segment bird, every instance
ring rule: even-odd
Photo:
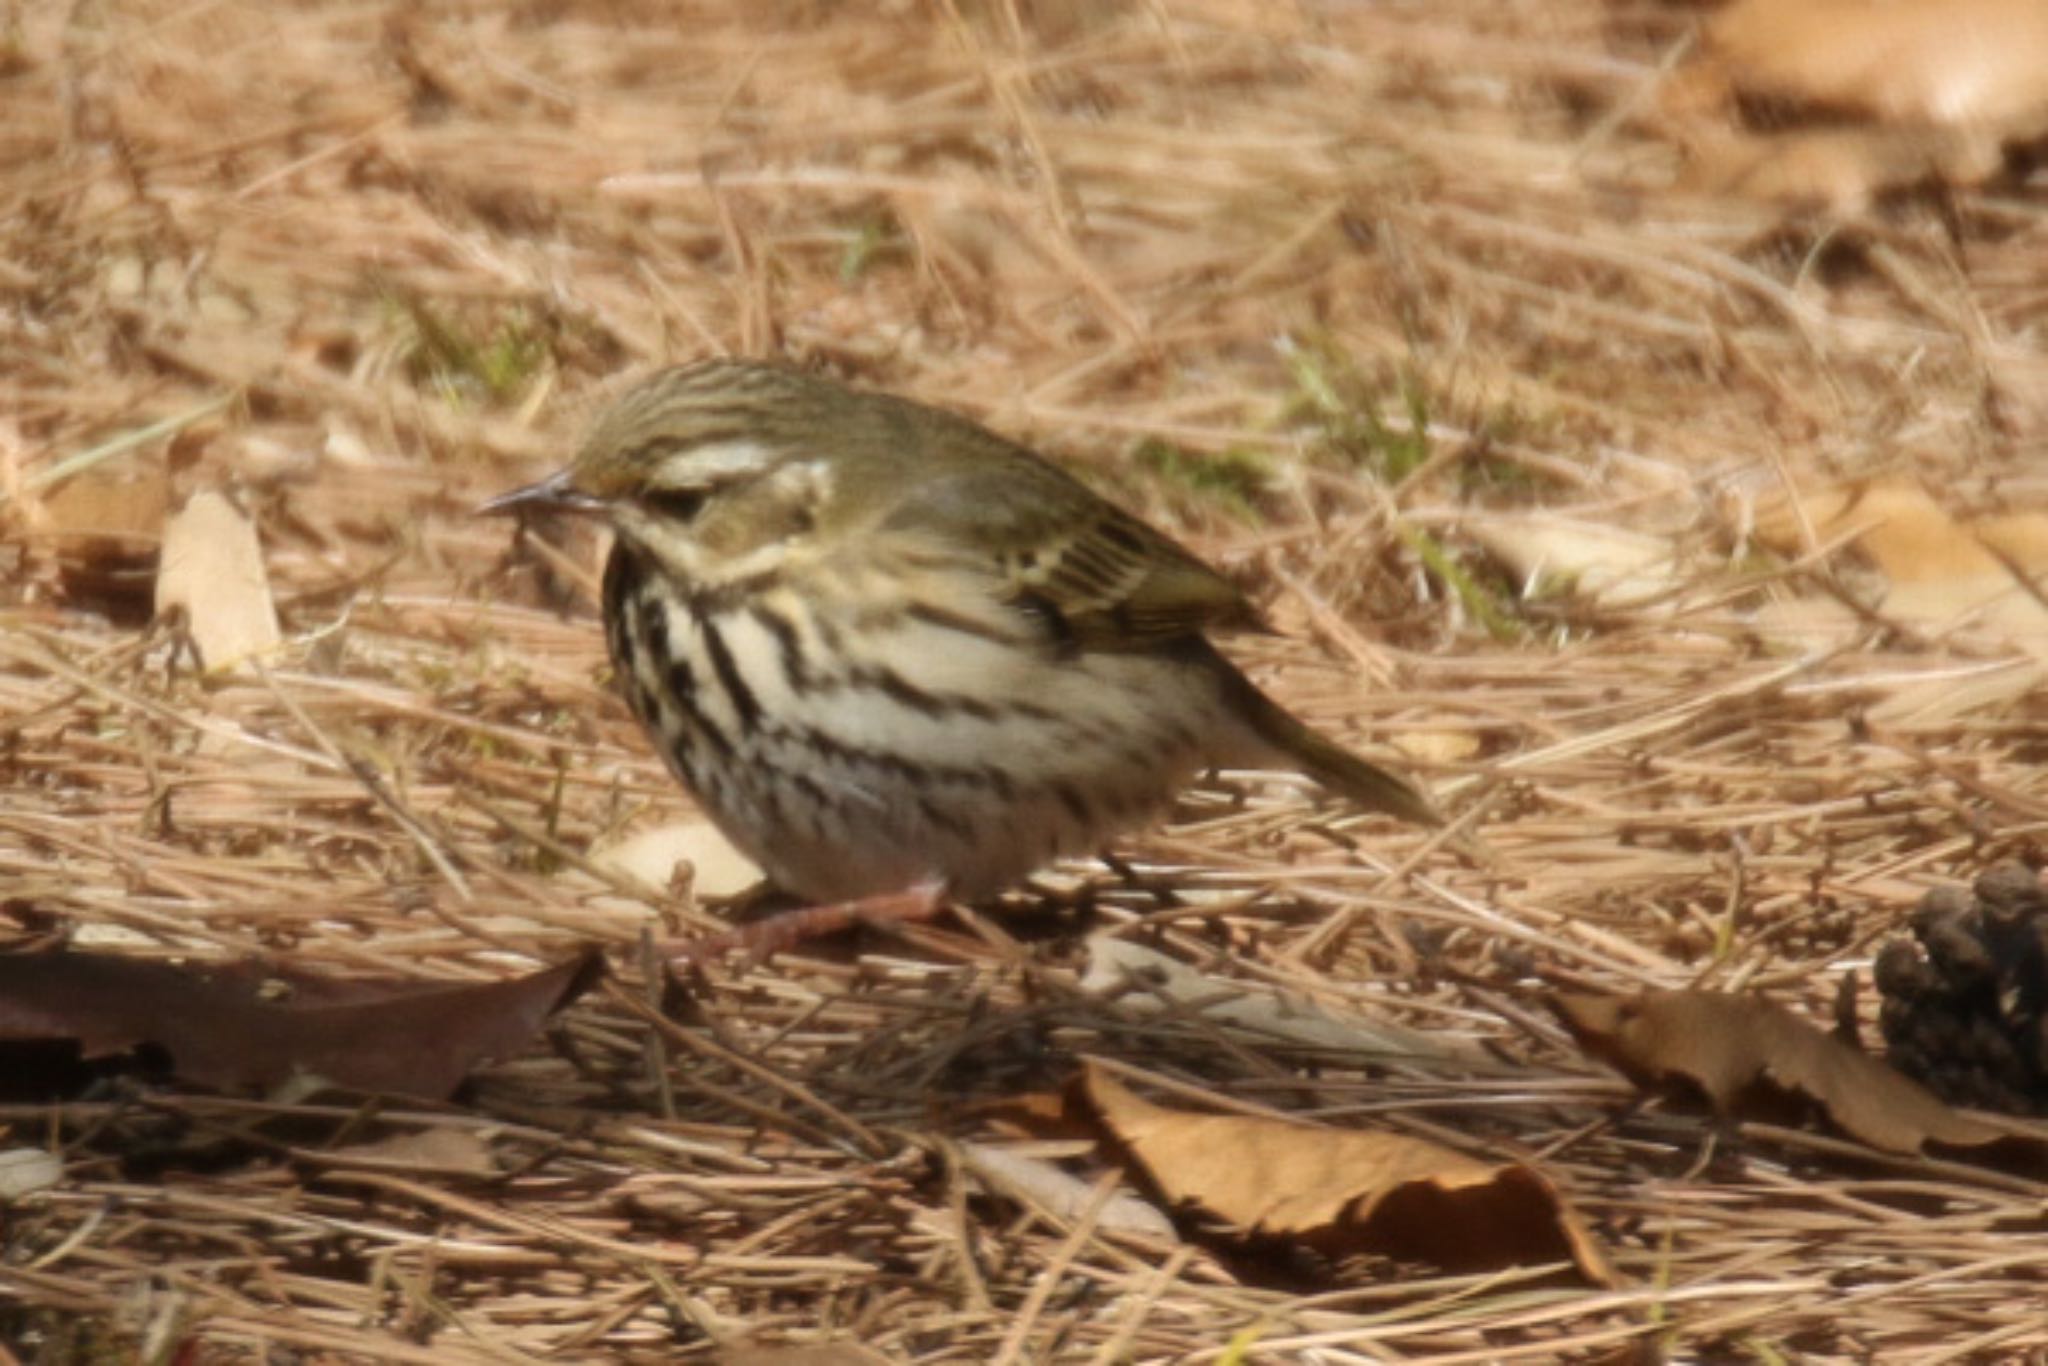
[[[1240,588],[1179,544],[1023,445],[949,410],[845,384],[782,361],[718,358],[655,370],[600,411],[571,463],[553,475],[489,500],[480,512],[588,514],[615,533],[602,580],[602,615],[613,673],[656,749],[720,830],[778,889],[812,905],[821,926],[880,912],[914,917],[996,896],[1054,859],[1099,853],[1118,835],[1158,820],[1185,786],[1209,769],[1293,769],[1363,808],[1432,826],[1440,817],[1416,786],[1321,735],[1272,699],[1217,649],[1210,635],[1267,629]]]

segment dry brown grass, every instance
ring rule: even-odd
[[[2022,180],[1837,225],[1663,195],[1676,155],[1628,118],[1687,15],[1571,0],[1288,6],[1209,0],[863,6],[567,1],[440,7],[133,3],[15,7],[0,95],[0,477],[11,496],[0,654],[0,869],[11,905],[155,954],[289,952],[338,969],[492,976],[595,939],[624,971],[529,1055],[489,1068],[462,1106],[414,1109],[146,1095],[0,1113],[7,1143],[57,1146],[67,1179],[5,1211],[0,1328],[26,1360],[165,1358],[189,1339],[207,1360],[604,1361],[840,1336],[900,1361],[1216,1361],[1242,1336],[1257,1361],[1613,1359],[1987,1360],[2046,1354],[2042,1180],[1887,1159],[1815,1135],[1750,1129],[1731,1147],[1696,1118],[1640,1113],[1535,1008],[1535,980],[1763,988],[1819,1013],[1922,889],[2043,842],[2047,706],[2037,692],[1959,689],[2016,648],[1988,634],[1868,627],[1831,652],[1774,647],[1754,626],[1759,603],[1812,590],[1826,559],[1744,577],[1743,506],[1792,480],[1915,471],[1955,510],[2048,506],[2044,185]],[[786,353],[971,412],[1091,468],[1260,588],[1284,635],[1240,655],[1307,715],[1364,743],[1476,736],[1471,757],[1415,765],[1454,809],[1475,809],[1496,866],[1470,868],[1415,833],[1343,818],[1281,784],[1232,781],[1129,850],[1183,906],[1089,869],[1094,918],[1013,916],[871,941],[852,965],[799,956],[698,981],[667,1016],[647,1009],[634,948],[648,915],[695,916],[571,866],[596,837],[686,808],[605,687],[587,586],[590,545],[547,587],[468,506],[553,462],[613,375],[715,350]],[[1486,1155],[1539,1155],[1565,1178],[1634,1283],[1616,1292],[1367,1268],[1305,1295],[1286,1270],[1146,1244],[993,1197],[961,1167],[962,1101],[1042,1085],[1091,1051],[1307,1116],[1395,1124]],[[94,478],[235,490],[260,519],[289,642],[263,678],[218,683],[169,668],[169,636],[91,609],[22,520],[58,460],[227,396],[230,404],[96,464]],[[1427,1061],[1388,1070],[1087,995],[1074,982],[1073,935],[1122,924],[1226,982],[1284,985],[1336,1009],[1485,1037],[1512,1066],[1480,1078]],[[1499,640],[1414,552],[1417,531],[1501,588],[1473,532],[1528,505],[1668,534],[1686,570],[1670,598],[1623,612],[1496,598],[1523,634]],[[358,1133],[430,1129],[488,1138],[501,1174],[381,1170],[331,1150]],[[1267,462],[1255,521],[1191,476],[1149,476],[1139,443]],[[1383,419],[1347,468],[1307,398],[1318,374]],[[1392,485],[1372,473],[1421,414],[1431,466]]]

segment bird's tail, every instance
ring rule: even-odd
[[[1233,684],[1242,689],[1236,710],[1262,745],[1289,764],[1327,788],[1363,806],[1419,825],[1440,826],[1444,820],[1422,793],[1407,780],[1373,764],[1323,736],[1266,696],[1258,687],[1233,669]]]

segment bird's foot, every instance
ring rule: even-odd
[[[806,941],[859,924],[875,925],[930,920],[945,905],[944,884],[931,880],[903,890],[778,912],[748,925],[717,934],[657,943],[656,952],[675,965],[701,963],[741,949],[758,962]]]

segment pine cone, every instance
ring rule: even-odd
[[[2016,862],[1987,869],[1976,881],[1973,895],[1955,887],[1930,890],[1907,919],[1914,938],[1890,940],[1877,954],[1872,973],[1882,998],[1880,1022],[1892,1063],[1950,1102],[2023,1115],[2048,1115],[2048,887],[2036,871]]]

